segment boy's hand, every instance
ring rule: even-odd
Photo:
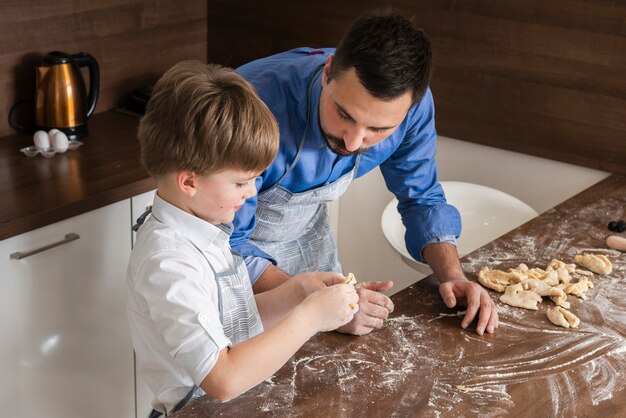
[[[309,272],[296,275],[290,280],[296,280],[302,288],[305,297],[310,294],[320,289],[330,286],[344,283],[345,277],[339,273],[333,272]]]
[[[337,329],[338,332],[347,333],[357,335],[363,335],[368,333],[375,329],[382,328],[384,321],[393,310],[394,306],[390,298],[382,293],[393,286],[393,281],[386,281],[384,282],[365,282],[357,284],[356,287],[359,297],[359,313],[355,315],[351,322]]]
[[[353,285],[338,284],[322,288],[310,294],[303,302],[303,306],[307,308],[308,312],[308,319],[314,322],[318,331],[331,331],[351,321],[355,314],[359,309],[359,297]],[[341,279],[344,276],[339,275]]]

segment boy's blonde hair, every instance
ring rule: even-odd
[[[152,177],[157,178],[176,171],[187,170],[203,175],[209,175],[225,169],[236,169],[253,172],[263,171],[275,158],[279,144],[279,132],[275,118],[248,82],[230,68],[193,61],[184,61],[173,66],[158,80],[139,127],[140,155],[142,165]]]

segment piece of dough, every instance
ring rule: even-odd
[[[552,285],[556,285],[560,283],[568,283],[572,280],[571,274],[575,272],[576,264],[567,264],[557,259],[553,259],[547,267],[547,272],[550,272],[549,274],[554,275],[551,272],[556,272],[557,279],[555,284],[553,279],[550,284]]]
[[[580,269],[576,269],[575,273],[584,276],[593,276],[594,274],[593,272],[586,270]]]
[[[535,279],[530,279],[530,278],[522,281],[521,283],[524,290],[529,290],[534,292],[540,296],[566,297],[565,292],[558,287],[554,287]]]
[[[560,306],[566,309],[570,309],[570,304],[567,300],[567,295],[564,291],[561,295],[557,296],[551,296],[550,299],[558,306]]]
[[[525,277],[516,271],[505,272],[497,269],[491,270],[486,266],[481,269],[478,275],[478,279],[481,284],[486,287],[501,293],[505,291],[505,288],[511,284],[519,283]]]
[[[345,284],[348,284],[355,285],[357,282],[353,273],[349,272],[347,276],[344,277],[346,277],[345,282]]]
[[[538,268],[534,268],[529,271],[529,278],[534,278],[541,281],[546,284],[552,286],[558,285],[560,282],[559,277],[559,273],[556,271],[551,269],[545,270]]]
[[[541,302],[543,298],[533,291],[524,290],[522,283],[516,283],[506,287],[504,294],[500,297],[500,301],[511,306],[519,307],[531,310],[538,310],[537,303]]]
[[[566,294],[572,294],[582,299],[586,299],[585,292],[589,289],[594,287],[593,283],[589,279],[585,278],[581,278],[578,282],[558,285]]]
[[[547,316],[550,321],[554,324],[566,328],[575,328],[579,326],[580,320],[577,316],[562,307],[557,306],[547,310]]]
[[[610,274],[612,271],[612,264],[606,256],[602,254],[598,254],[584,253],[585,254],[575,256],[575,261],[579,264],[596,273],[601,274]]]
[[[564,268],[570,273],[574,273],[576,268],[576,266],[574,263],[568,264],[556,259],[554,259],[548,264],[548,269],[558,270],[560,268]]]

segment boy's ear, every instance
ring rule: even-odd
[[[176,184],[180,191],[189,197],[193,197],[197,191],[197,186],[198,176],[194,172],[186,170],[182,170],[176,173]]]

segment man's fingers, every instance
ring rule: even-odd
[[[445,283],[439,286],[439,288],[440,294],[445,304],[448,308],[452,308],[457,305],[456,304],[456,298],[453,292],[452,287],[446,283]]]
[[[360,299],[360,312],[362,316],[379,319],[383,320],[387,318],[390,312],[387,307],[376,304]]]
[[[479,317],[478,322],[476,327],[476,331],[479,335],[483,335],[491,319],[493,311],[495,310],[495,306],[491,299],[490,299],[488,295],[481,295],[481,299]]]
[[[369,282],[362,282],[357,284],[357,288],[363,288],[371,290],[377,292],[385,292],[393,287],[393,281],[373,281]]]
[[[467,311],[465,316],[461,324],[462,328],[465,329],[469,326],[476,316],[481,306],[480,294],[479,290],[472,286],[468,287],[466,292],[467,306]]]
[[[364,302],[369,302],[369,303],[383,307],[389,312],[393,311],[394,307],[393,303],[390,298],[383,294],[375,291],[370,290],[366,288],[359,288],[358,290],[359,298]]]

